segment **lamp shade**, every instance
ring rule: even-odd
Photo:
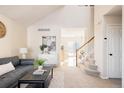
[[[27,48],[20,48],[19,52],[22,54],[26,54],[28,52]]]

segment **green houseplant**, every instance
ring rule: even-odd
[[[36,59],[34,65],[36,67],[38,67],[38,70],[42,70],[43,66],[45,62],[45,60],[43,59]]]

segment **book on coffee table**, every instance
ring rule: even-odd
[[[33,73],[33,75],[41,75],[46,71],[44,70],[35,70]]]

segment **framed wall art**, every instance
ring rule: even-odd
[[[48,46],[46,47],[46,51],[49,53],[54,52],[56,52],[56,36],[42,36],[42,45]]]

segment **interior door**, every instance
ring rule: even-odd
[[[121,25],[108,25],[107,36],[107,57],[108,71],[108,77],[111,78],[121,78],[121,72],[122,72],[121,68],[122,64],[121,66],[122,62],[121,61],[122,57],[121,59],[122,53],[122,46],[121,48],[122,44],[121,42],[122,38],[122,35],[121,37],[122,33],[122,30]]]

